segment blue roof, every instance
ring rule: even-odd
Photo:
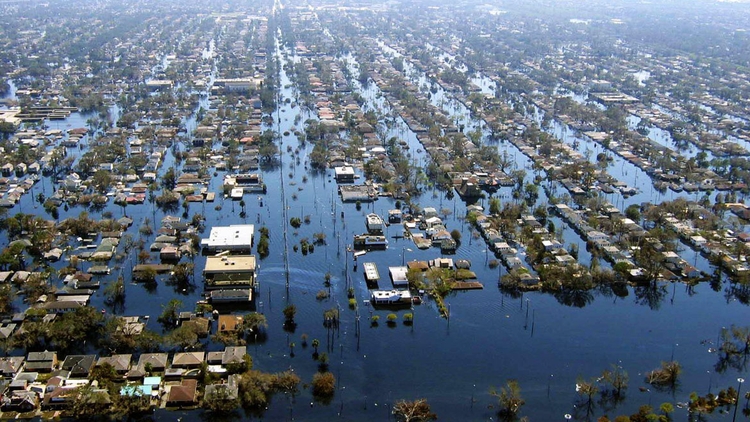
[[[159,386],[161,383],[161,377],[156,376],[152,376],[150,377],[145,377],[143,381],[144,386],[145,385],[152,386]]]

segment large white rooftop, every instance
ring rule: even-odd
[[[250,250],[253,243],[254,229],[254,225],[249,224],[243,225],[217,226],[212,228],[208,239],[202,239],[201,245],[210,250]]]

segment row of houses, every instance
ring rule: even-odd
[[[121,377],[119,394],[125,396],[140,396],[149,397],[153,404],[167,406],[195,406],[199,400],[198,368],[207,365],[208,371],[227,379],[205,387],[205,394],[210,395],[216,393],[217,389],[230,388],[236,395],[237,377],[228,373],[233,365],[242,365],[247,359],[246,347],[227,346],[224,350],[206,352],[202,351],[169,353],[143,353],[136,360],[130,353],[99,357],[93,354],[83,355],[67,355],[60,361],[55,351],[30,352],[25,356],[0,357],[0,410],[7,411],[59,410],[69,407],[77,395],[77,389],[91,383],[97,391],[109,399],[109,391],[98,388],[89,380],[95,367],[108,366]]]

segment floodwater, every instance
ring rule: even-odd
[[[457,196],[449,200],[444,193],[425,190],[418,202],[422,207],[433,206],[442,211],[449,230],[458,229],[463,237],[454,259],[468,258],[485,289],[453,294],[447,298],[451,313],[450,319],[441,318],[431,300],[414,307],[414,325],[403,325],[402,314],[413,311],[372,309],[364,304],[369,295],[362,273],[361,262],[374,262],[381,273],[380,288],[390,288],[386,268],[408,261],[441,257],[439,249],[420,250],[410,241],[392,237],[402,234],[399,226],[388,227],[389,248],[365,254],[356,268],[346,249],[353,235],[365,232],[365,214],[373,212],[383,215],[396,206],[394,200],[385,197],[356,209],[355,203],[341,203],[331,171],[316,173],[304,169],[312,144],[301,147],[293,133],[281,138],[279,165],[260,170],[269,191],[263,196],[246,194],[247,216],[242,219],[239,204],[217,197],[216,203],[190,204],[188,214],[200,213],[206,216],[207,233],[210,226],[249,223],[270,228],[270,256],[260,261],[259,284],[253,307],[268,317],[267,340],[247,345],[257,369],[274,372],[291,368],[308,384],[317,369],[310,347],[302,347],[301,334],[321,341],[320,351],[327,351],[338,388],[331,404],[316,403],[304,387],[296,397],[277,395],[263,417],[267,420],[327,420],[389,421],[391,405],[399,399],[426,398],[442,420],[496,420],[495,401],[488,393],[491,386],[501,387],[509,378],[519,380],[526,404],[520,413],[535,421],[561,420],[568,412],[580,421],[587,418],[576,406],[575,382],[580,377],[591,379],[615,363],[631,375],[626,400],[607,415],[633,414],[640,405],[687,400],[692,390],[703,394],[736,384],[737,377],[747,375],[747,369],[714,373],[717,355],[710,352],[722,327],[747,322],[748,307],[703,283],[691,289],[681,284],[669,284],[647,291],[629,289],[624,298],[604,289],[567,297],[531,292],[515,298],[504,295],[496,286],[504,268],[489,269],[493,257],[481,238],[472,238],[472,230],[463,220],[467,207]],[[150,329],[160,330],[155,318],[170,298],[183,300],[183,310],[191,310],[203,291],[200,273],[206,257],[196,256],[195,290],[178,291],[161,280],[153,290],[127,282],[123,315],[151,315]],[[640,391],[645,373],[671,357],[683,364],[684,371],[677,392]],[[123,209],[111,203],[100,210],[87,210],[94,218],[110,211],[116,218],[126,213],[136,221],[132,233],[148,220],[156,228],[165,213],[148,202]],[[300,108],[293,106],[293,89],[283,87],[274,125],[279,132],[291,131]],[[46,177],[10,212],[45,213],[35,199],[38,193],[52,194],[53,184]],[[468,130],[482,125],[468,116],[468,111],[441,89],[431,100],[452,111]],[[620,180],[635,186],[646,185],[646,174],[618,160],[610,171]],[[389,131],[407,141],[415,162],[424,163],[415,137],[399,118]],[[294,244],[324,232],[327,241],[306,256],[292,250]],[[341,328],[331,331],[323,326],[322,311],[335,307],[341,308]],[[284,332],[282,309],[289,303],[297,305],[296,331]],[[102,279],[109,283],[121,274],[130,281],[134,253]],[[666,200],[643,188],[634,198],[613,198],[619,207],[648,200]],[[366,87],[354,84],[371,106],[387,107],[372,84]],[[202,420],[201,412],[159,412],[159,419]],[[86,117],[75,114],[65,121],[49,123],[64,128],[85,126]],[[310,223],[284,233],[287,218],[310,215]],[[331,298],[318,301],[315,293],[324,288],[325,273],[332,274]],[[528,167],[529,161],[510,144],[497,144],[516,157],[518,168]],[[353,286],[359,310],[348,308],[346,287]],[[218,171],[207,188],[218,193],[224,173]],[[567,229],[564,242],[585,245],[573,230]],[[103,304],[102,289],[93,296],[92,306],[114,312]],[[60,219],[78,215],[84,208],[60,209]],[[384,323],[389,312],[398,313],[398,323],[391,327]],[[299,148],[300,165],[285,148]],[[380,315],[380,326],[370,327],[370,315]],[[280,87],[291,84],[282,67]],[[565,138],[564,129],[555,125],[550,131]],[[162,170],[175,163],[170,152]],[[287,275],[284,252],[285,241],[289,251]],[[347,64],[354,69],[355,59],[346,55]],[[674,418],[683,418],[687,411],[678,409]],[[219,345],[208,343],[207,350],[221,349]],[[293,358],[288,345],[296,342]],[[594,415],[606,413],[598,405]],[[593,144],[581,144],[598,152]],[[497,193],[507,198],[511,191]],[[546,200],[541,190],[539,204]],[[711,270],[703,260],[700,267]],[[154,239],[146,236],[146,246]],[[291,51],[288,60],[296,60]]]

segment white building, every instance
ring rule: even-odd
[[[211,252],[220,251],[250,251],[253,245],[254,229],[254,225],[250,224],[241,225],[219,226],[212,228],[208,239],[202,239],[201,246]]]
[[[408,287],[408,283],[407,274],[408,268],[405,266],[396,266],[394,267],[389,267],[389,272],[393,285],[398,288],[401,287]]]

